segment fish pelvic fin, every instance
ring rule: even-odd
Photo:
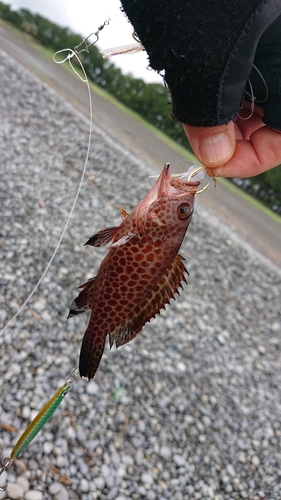
[[[93,299],[93,295],[95,284],[96,277],[89,279],[88,281],[78,287],[83,289],[82,290],[73,302],[72,302],[67,319],[74,316],[78,314],[80,314],[90,309],[90,306]]]
[[[98,335],[93,332],[91,328],[91,322],[90,322],[83,339],[80,353],[79,364],[79,371],[81,377],[86,377],[90,380],[94,377],[98,368],[104,351],[105,341],[106,336],[102,335]]]
[[[83,245],[89,245],[97,247],[104,246],[110,243],[112,240],[116,231],[118,228],[118,226],[112,226],[114,227],[109,227],[101,230],[96,233],[88,239],[86,243]]]
[[[110,347],[115,342],[117,348],[129,342],[139,334],[146,322],[155,317],[166,304],[170,303],[170,299],[175,299],[175,294],[179,293],[180,288],[183,288],[182,283],[187,283],[185,275],[188,272],[184,264],[185,259],[178,254],[173,260],[166,270],[165,274],[161,278],[152,290],[148,293],[144,299],[122,322],[116,329],[114,332],[110,333],[109,337]]]

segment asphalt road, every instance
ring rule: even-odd
[[[211,188],[200,197],[200,204],[216,215],[234,231],[274,264],[281,268],[281,225],[243,199],[238,196],[222,184],[218,183],[216,192]],[[167,162],[176,165],[182,157],[161,140],[155,136],[143,125],[97,94],[93,93],[93,120],[123,146],[144,160],[153,164],[158,168],[162,168],[163,164]],[[57,65],[50,59],[44,57],[38,47],[17,31],[0,23],[0,47],[18,61],[50,85],[68,100],[81,112],[88,116],[88,97],[85,85],[62,65]],[[177,167],[182,169],[182,163]]]

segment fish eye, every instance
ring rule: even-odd
[[[179,207],[177,209],[177,214],[180,219],[187,219],[185,218],[189,217],[190,213],[189,209],[189,205],[184,203],[184,204],[179,205]]]

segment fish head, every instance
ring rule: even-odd
[[[181,242],[190,222],[194,207],[194,198],[200,182],[196,181],[191,182],[180,178],[171,177],[170,170],[170,165],[166,164],[155,184],[146,197],[139,205],[138,218],[138,225],[146,235],[150,239],[154,242],[163,240],[171,237]]]

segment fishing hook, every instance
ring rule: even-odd
[[[198,167],[191,172],[187,179],[187,182],[192,182],[192,177],[194,177],[197,173],[201,172],[201,171],[206,169],[206,167],[202,165],[198,165],[200,166]],[[196,190],[196,194],[199,194],[206,190],[209,186],[209,183],[207,183],[204,187],[197,191]]]
[[[197,191],[196,190],[196,194],[199,194],[206,190],[209,186],[211,184],[207,183],[204,187]]]
[[[192,182],[192,177],[196,176],[194,175],[200,172],[205,169],[206,169],[206,167],[202,165],[199,165],[198,167],[193,170],[192,170],[187,179],[187,182]]]
[[[4,460],[4,464],[0,471],[0,476],[4,473],[9,466],[13,465],[14,461],[11,457],[6,457]],[[0,491],[6,491],[8,485],[8,481],[3,487],[0,487]]]

